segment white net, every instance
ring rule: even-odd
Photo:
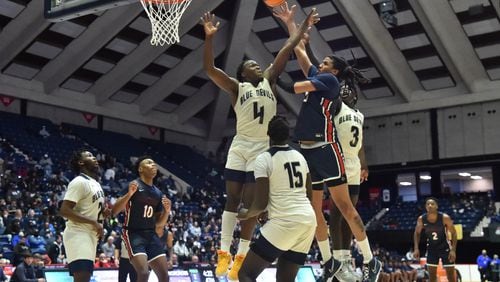
[[[140,0],[150,20],[152,27],[151,44],[155,46],[162,46],[166,44],[173,44],[180,41],[178,30],[181,16],[189,5],[192,0]]]

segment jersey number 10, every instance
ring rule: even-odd
[[[146,218],[151,218],[153,215],[153,207],[148,205],[145,205],[144,208],[144,212],[143,217]]]

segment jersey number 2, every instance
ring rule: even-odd
[[[431,233],[432,237],[432,240],[438,240],[438,236],[437,232],[433,232]]]
[[[258,107],[258,103],[256,102],[254,102],[253,105],[254,115],[254,119],[260,118],[259,119],[259,124],[263,124],[264,118],[264,106]]]
[[[295,188],[304,186],[303,185],[303,178],[302,173],[301,171],[297,171],[297,167],[301,167],[299,162],[289,162],[284,164],[284,168],[287,170],[289,178],[290,188]]]
[[[352,139],[349,143],[351,147],[356,147],[358,143],[359,139],[359,128],[355,126],[353,126],[351,127],[351,131],[353,134],[353,141]]]

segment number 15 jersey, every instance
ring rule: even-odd
[[[126,205],[125,211],[124,228],[131,231],[138,230],[155,230],[156,222],[155,213],[164,211],[161,201],[162,197],[162,192],[156,187],[147,185],[140,179],[136,179],[138,186],[137,190]]]
[[[277,219],[281,221],[302,223],[308,226],[316,222],[314,211],[310,202],[307,197],[306,184],[309,169],[306,161],[302,154],[286,145],[282,146],[273,146],[267,151],[259,155],[256,160],[254,173],[256,178],[264,177],[269,179],[269,200],[267,208],[269,219]]]
[[[237,121],[236,130],[236,134],[245,137],[245,139],[252,141],[261,141],[268,140],[267,131],[269,121],[276,115],[277,102],[272,90],[271,86],[268,80],[265,77],[256,87],[248,82],[239,83],[238,96],[234,108]]]

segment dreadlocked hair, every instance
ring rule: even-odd
[[[351,90],[356,91],[357,85],[362,84],[366,84],[371,81],[363,75],[362,71],[354,67],[355,64],[351,65],[343,58],[333,55],[328,57],[332,59],[334,68],[338,70],[339,72],[337,76],[339,79],[345,81],[345,83]]]

